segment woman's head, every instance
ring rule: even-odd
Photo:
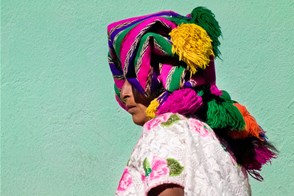
[[[214,58],[218,56],[219,52],[218,47],[220,44],[218,38],[221,34],[220,28],[212,12],[205,8],[199,7],[194,9],[190,15],[183,16],[171,11],[165,11],[153,14],[127,19],[113,23],[108,26],[109,46],[109,64],[114,78],[116,97],[121,106],[127,110],[132,114],[134,122],[141,125],[148,119],[167,112],[179,113],[185,115],[192,115],[200,112],[204,121],[213,128],[224,128],[238,132],[244,129],[245,125],[245,121],[239,109],[235,106],[228,93],[219,90],[216,85]],[[263,132],[259,128],[256,135]],[[125,93],[125,89],[129,89],[128,93]],[[146,110],[146,115],[142,112]],[[159,89],[163,90],[158,93]]]
[[[161,113],[170,111],[185,114],[192,114],[200,106],[202,100],[195,89],[201,86],[214,87],[212,93],[219,95],[220,91],[215,87],[214,64],[214,57],[219,55],[217,47],[219,44],[217,38],[221,33],[218,24],[210,10],[202,7],[199,7],[194,9],[191,15],[183,16],[171,11],[165,11],[153,14],[127,19],[113,23],[108,26],[109,46],[109,64],[114,77],[116,98],[122,107],[127,109],[121,95],[123,86],[126,80],[141,97],[154,97],[148,100],[149,107],[146,103],[146,107],[147,117],[152,118]],[[197,104],[192,104],[192,109],[188,104],[184,104],[179,107],[172,106],[178,106],[177,102],[188,103],[197,100]],[[187,94],[195,96],[190,101],[187,97]]]

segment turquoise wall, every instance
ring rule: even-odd
[[[169,9],[186,15],[196,6],[203,5],[213,10],[222,28],[223,36],[221,48],[223,61],[217,59],[217,81],[220,88],[227,89],[235,99],[245,104],[267,132],[269,137],[281,152],[280,157],[261,171],[265,182],[260,182],[250,179],[254,195],[264,196],[273,195],[293,195],[294,189],[294,91],[293,84],[294,40],[294,4],[292,0],[269,0],[265,1],[247,0],[230,0],[224,1],[202,0],[98,0],[94,1],[54,0],[49,1],[31,0],[24,1],[10,0],[2,0],[1,11],[1,105],[1,182],[1,196],[62,195],[113,195],[121,174],[136,141],[140,135],[140,127],[133,125],[130,116],[118,107],[114,99],[112,80],[107,61],[107,45],[106,24],[124,18]]]

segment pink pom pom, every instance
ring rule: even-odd
[[[187,114],[191,114],[195,113],[198,108],[203,104],[202,99],[202,97],[198,96],[194,89],[186,88],[184,89],[180,89],[175,91],[170,95],[168,97],[164,103],[160,106],[157,112],[157,115],[169,112],[183,114],[183,115]]]

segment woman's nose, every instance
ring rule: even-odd
[[[125,100],[132,95],[132,87],[130,83],[126,80],[125,81],[123,85],[121,90],[120,97],[122,100]]]

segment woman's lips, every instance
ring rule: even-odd
[[[136,106],[132,105],[131,105],[127,105],[126,107],[128,112],[132,114],[132,112],[133,114]]]

